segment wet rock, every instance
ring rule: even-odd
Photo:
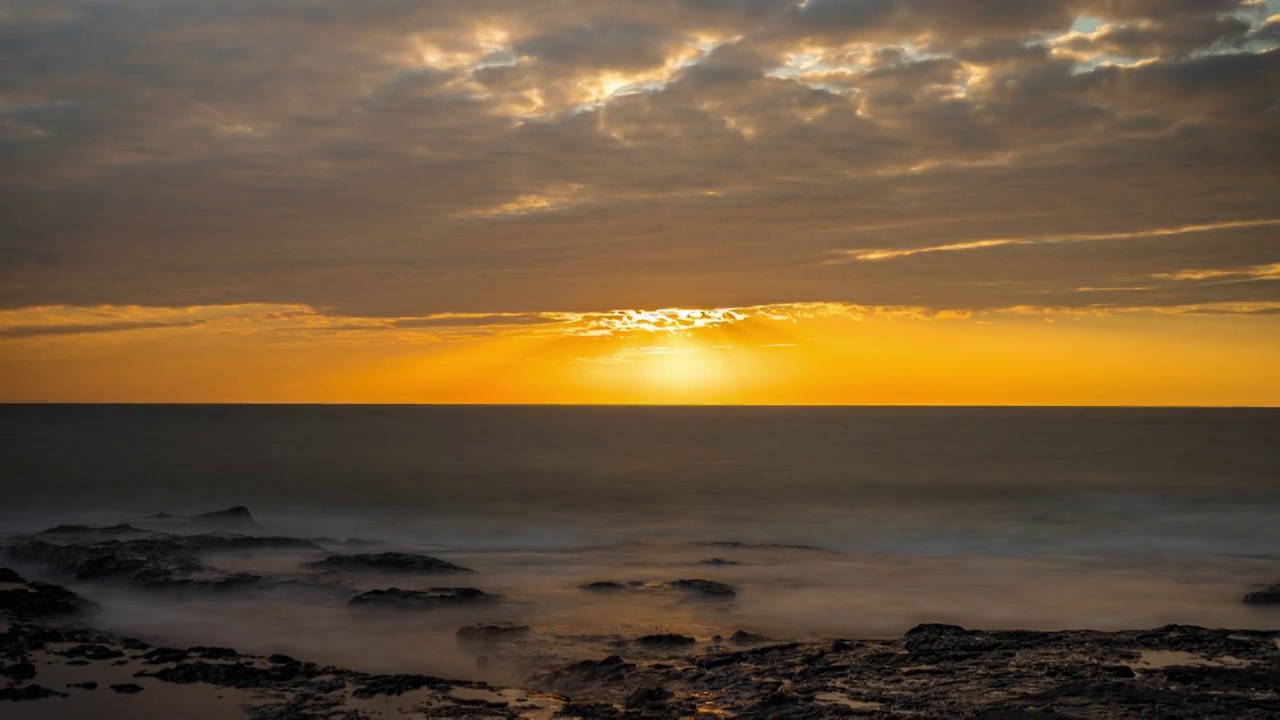
[[[16,702],[37,700],[57,696],[65,696],[65,694],[57,692],[41,686],[32,684],[16,687],[12,687],[0,688],[0,701],[11,701]]]
[[[732,566],[739,565],[742,564],[736,561],[718,557],[714,557],[712,558],[700,561],[698,564],[712,566]]]
[[[546,678],[548,686],[554,689],[575,689],[581,687],[593,687],[599,685],[613,685],[625,682],[629,674],[636,670],[637,665],[623,660],[620,656],[612,655],[598,661],[586,660],[578,662],[552,672]]]
[[[738,630],[729,638],[732,643],[740,645],[755,644],[766,642],[768,638],[762,635],[741,630]]]
[[[235,650],[230,648],[216,647],[196,646],[188,649],[188,654],[195,657],[205,659],[221,659],[225,660],[236,659],[240,657],[239,653]]]
[[[578,586],[582,590],[596,592],[602,592],[619,591],[627,589],[627,585],[613,581],[595,581]]]
[[[143,659],[144,664],[152,665],[159,664],[165,664],[181,662],[187,659],[189,655],[188,651],[174,648],[156,648],[144,654]]]
[[[36,581],[27,581],[12,570],[4,569],[5,577],[10,579],[4,581],[9,587],[0,590],[0,615],[5,615],[17,619],[28,619],[49,616],[68,615],[93,612],[99,609],[97,605],[60,586]]]
[[[418,675],[381,675],[368,677],[362,684],[353,691],[353,697],[368,699],[379,695],[396,696],[424,688],[447,691],[456,685],[448,680],[430,676]]]
[[[733,598],[737,593],[732,586],[720,582],[701,579],[681,579],[666,583],[666,586],[672,589],[700,597],[711,598]]]
[[[21,662],[10,665],[0,665],[0,676],[4,676],[16,681],[23,681],[33,679],[36,675],[36,668],[32,663],[26,662]]]
[[[245,552],[262,549],[319,549],[314,543],[296,538],[231,535],[180,535],[154,534],[148,537],[68,543],[47,541],[38,537],[17,538],[0,548],[0,554],[14,561],[44,566],[57,573],[79,580],[107,580],[131,584],[153,589],[201,589],[224,590],[257,584],[262,578],[248,573],[224,573],[208,566],[200,559],[200,555],[228,552]]]
[[[275,664],[265,668],[239,662],[232,664],[198,661],[182,663],[144,675],[178,684],[205,683],[218,686],[240,688],[263,688],[292,684],[312,678],[332,670],[319,667],[310,663]]]
[[[486,644],[528,635],[530,631],[529,626],[507,622],[490,624],[478,624],[460,628],[455,635],[457,641],[461,643],[478,644]]]
[[[295,659],[285,654],[276,653],[269,656],[268,658],[268,662],[278,665],[284,665],[295,664],[299,662]]]
[[[142,687],[136,684],[130,683],[123,683],[121,684],[114,684],[110,686],[110,689],[117,693],[124,694],[135,694],[143,691]]]
[[[1132,668],[1126,665],[1108,665],[1100,668],[1101,674],[1111,677],[1123,679],[1133,678],[1137,676]]]
[[[1244,596],[1242,603],[1253,605],[1280,605],[1280,584],[1276,584],[1260,590],[1252,592]]]
[[[406,590],[394,588],[367,591],[351,599],[348,604],[355,607],[378,607],[402,609],[431,609],[441,607],[496,602],[500,597],[471,587],[449,588],[433,588],[424,591],[414,590]]]
[[[846,640],[840,639],[832,640],[829,651],[837,653],[850,651],[855,647],[854,644]]]
[[[120,658],[124,656],[123,652],[114,648],[100,644],[82,644],[57,653],[63,657],[90,660],[106,660]]]
[[[322,560],[308,564],[308,566],[330,571],[374,571],[433,574],[448,573],[466,573],[475,571],[431,556],[393,552],[375,554],[332,555]]]
[[[651,709],[665,705],[675,694],[661,687],[637,688],[627,697],[624,704],[627,709]]]
[[[237,506],[226,509],[188,516],[160,513],[135,519],[129,522],[135,525],[156,527],[168,530],[181,531],[185,530],[239,532],[250,533],[260,529],[247,507]]]
[[[66,684],[68,688],[91,690],[96,690],[99,686],[97,682],[91,681],[85,681],[87,682],[73,683]]]
[[[653,634],[642,636],[636,639],[636,643],[648,647],[674,648],[679,647],[683,647],[696,644],[696,638],[670,633],[664,634]]]

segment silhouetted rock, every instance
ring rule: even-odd
[[[207,566],[198,556],[226,552],[246,552],[265,549],[319,549],[314,543],[294,538],[233,535],[177,535],[156,534],[144,537],[128,539],[94,540],[86,542],[52,542],[36,537],[17,538],[0,548],[0,554],[14,561],[39,565],[77,580],[111,580],[153,589],[201,589],[224,590],[257,584],[262,578],[248,573],[225,573]]]
[[[25,584],[26,580],[21,577],[18,573],[8,568],[0,568],[0,583],[14,583]]]
[[[227,509],[187,516],[160,513],[131,520],[132,525],[177,532],[190,531],[205,532],[214,531],[248,533],[259,531],[260,527],[253,518],[248,508],[243,506],[236,506]]]
[[[23,580],[19,575],[11,570],[4,569],[5,585],[16,586],[0,589],[0,615],[5,615],[17,619],[27,619],[40,617],[92,612],[100,609],[97,605],[60,586],[41,582]]]
[[[51,697],[66,695],[38,685],[31,684],[22,686],[0,688],[0,701],[10,701],[17,702],[38,700]]]
[[[1246,604],[1255,605],[1280,605],[1280,584],[1276,584],[1263,589],[1248,594],[1243,598],[1242,602]]]
[[[394,552],[375,554],[333,555],[319,561],[308,563],[308,566],[326,570],[351,571],[375,571],[434,574],[439,573],[457,573],[474,572],[470,569],[429,556]]]
[[[613,581],[595,581],[578,586],[580,590],[599,592],[621,591],[627,589],[627,586],[621,583]]]
[[[744,645],[749,644],[756,644],[768,641],[765,636],[745,631],[740,630],[733,633],[730,639],[734,644]]]
[[[742,564],[736,561],[718,557],[714,557],[712,558],[700,561],[698,564],[712,566],[732,566],[739,565]]]
[[[403,609],[431,609],[440,607],[492,602],[497,601],[499,597],[471,587],[452,588],[433,588],[424,591],[414,590],[406,590],[394,588],[367,591],[351,599],[348,604],[359,607],[381,607]]]
[[[663,634],[653,634],[642,636],[636,639],[636,643],[644,646],[653,647],[669,648],[682,647],[696,644],[696,639],[688,636],[670,633]]]
[[[21,662],[10,665],[0,665],[0,676],[4,676],[16,681],[23,681],[33,679],[36,675],[36,668],[32,663],[26,662]]]
[[[121,694],[135,694],[143,691],[142,687],[136,684],[130,683],[125,683],[121,684],[114,684],[110,686],[110,689]]]
[[[732,586],[720,582],[701,579],[681,579],[666,584],[669,588],[701,597],[714,598],[733,598],[737,593]]]
[[[85,681],[87,682],[71,683],[67,684],[68,688],[82,689],[87,690],[96,690],[99,686],[97,682],[91,681]]]
[[[638,688],[626,697],[624,704],[627,709],[652,709],[656,706],[663,706],[675,695],[662,687]]]
[[[505,622],[504,623],[478,624],[460,628],[455,635],[458,642],[475,644],[490,643],[510,639],[530,634],[530,629],[527,625]]]

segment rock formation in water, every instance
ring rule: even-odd
[[[428,590],[407,590],[393,587],[386,589],[377,589],[364,592],[352,598],[348,604],[354,607],[368,607],[423,610],[443,607],[492,602],[499,600],[499,596],[487,593],[473,587],[450,587],[432,588]]]
[[[332,555],[320,561],[308,563],[309,567],[334,571],[373,571],[430,574],[442,573],[467,573],[475,571],[430,556],[396,552],[386,552],[377,554]]]

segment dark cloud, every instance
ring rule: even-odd
[[[1188,269],[1248,267],[1277,262],[1274,226],[1106,241],[1003,245],[870,262],[838,261],[857,248],[907,249],[1007,238],[1105,234],[1275,217],[1280,204],[1280,58],[1272,24],[1244,3],[945,0],[754,0],[347,2],[176,3],[50,2],[12,14],[0,33],[0,59],[8,70],[0,95],[0,155],[6,192],[0,202],[0,305],[300,303],[351,315],[408,317],[440,312],[507,312],[827,301],[957,308],[1122,303],[1138,306],[1280,300],[1280,285],[1264,281],[1182,282],[1152,277]],[[1104,23],[1090,34],[1067,32],[1086,13]]]

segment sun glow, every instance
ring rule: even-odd
[[[371,318],[328,315],[305,305],[39,307],[0,312],[0,400],[21,401],[679,404],[943,404],[1280,405],[1280,377],[1272,370],[1280,359],[1280,319],[1271,306],[1223,305],[1117,310],[1018,307],[995,311],[860,306],[836,303],[799,303],[735,308],[679,308],[590,312],[441,313],[414,317]]]

